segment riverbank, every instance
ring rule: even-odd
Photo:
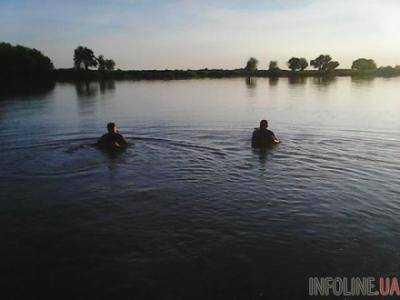
[[[78,82],[93,81],[116,80],[178,80],[201,79],[244,78],[292,78],[296,80],[303,78],[327,78],[329,79],[337,77],[371,78],[380,77],[393,77],[400,76],[400,68],[385,67],[367,71],[359,71],[351,69],[338,69],[328,73],[316,70],[307,70],[294,72],[287,70],[259,70],[251,72],[244,69],[225,70],[221,69],[180,70],[116,70],[104,72],[96,70],[56,69],[44,74],[38,74],[35,76],[32,74],[20,74],[17,76],[0,76],[0,95],[12,93],[41,93],[45,91],[51,90],[56,82]]]
[[[307,70],[295,72],[287,70],[266,70],[248,71],[244,69],[225,70],[221,69],[180,70],[116,70],[108,72],[101,72],[96,70],[78,71],[74,69],[58,69],[53,71],[53,78],[58,81],[83,80],[110,79],[121,80],[125,79],[136,80],[170,80],[189,79],[212,78],[257,77],[277,78],[282,77],[340,77],[349,76],[372,77],[387,77],[400,76],[400,69],[386,67],[366,72],[349,69],[338,69],[328,73],[316,70]]]

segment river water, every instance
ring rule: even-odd
[[[400,78],[364,80],[341,78],[327,81],[310,78],[301,80],[280,80],[259,79],[249,83],[243,79],[82,83],[57,83],[53,90],[37,94],[0,96],[0,285],[2,293],[17,297],[42,299],[44,295],[68,296],[81,299],[93,298],[174,299],[220,299],[306,298],[309,276],[360,276],[393,275],[399,271],[400,223]],[[108,121],[114,121],[132,146],[121,155],[109,155],[93,147]],[[270,127],[283,142],[269,151],[250,149],[251,131],[263,117],[269,120]]]

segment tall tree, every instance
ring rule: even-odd
[[[337,68],[340,64],[339,62],[335,61],[331,61],[327,64],[326,69],[327,70],[325,71],[330,72]]]
[[[96,67],[98,63],[93,51],[94,50],[92,50],[86,47],[80,46],[74,50],[74,56],[73,61],[74,59],[74,65],[76,69],[82,69],[82,64],[87,71],[90,67]]]
[[[340,64],[336,61],[332,61],[332,58],[328,55],[321,55],[316,58],[317,59],[311,60],[310,65],[320,71],[330,71],[336,68]]]
[[[115,61],[111,59],[107,59],[105,62],[105,67],[107,71],[110,71],[114,70],[115,66]]]
[[[98,59],[97,57],[98,66],[98,70],[102,72],[106,69],[106,61],[103,55],[99,55]]]
[[[321,71],[325,69],[327,65],[332,59],[329,55],[320,55],[315,59],[310,61],[311,66]]]
[[[248,60],[248,61],[246,65],[246,68],[244,68],[248,71],[255,71],[257,70],[258,60],[256,58],[252,57]]]
[[[110,59],[105,59],[103,55],[99,55],[98,59],[97,57],[98,69],[99,71],[103,72],[107,70],[107,71],[111,71],[114,69],[115,65],[115,64],[114,60]]]
[[[304,58],[300,58],[299,61],[299,66],[301,71],[302,71],[308,67],[309,66],[308,61]]]
[[[301,69],[300,62],[300,58],[294,57],[293,57],[287,62],[287,64],[289,68],[290,69],[294,72]]]
[[[276,61],[270,61],[269,68],[269,70],[277,70],[279,69],[278,64],[278,62]]]
[[[362,71],[372,70],[376,70],[377,68],[377,66],[374,60],[372,59],[359,58],[352,63],[352,69]]]

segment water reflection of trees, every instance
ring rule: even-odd
[[[115,89],[115,81],[111,80],[104,80],[100,81],[81,81],[75,82],[75,87],[77,95],[80,98],[90,98],[95,97],[100,93],[103,95],[114,91]]]
[[[248,90],[248,95],[250,98],[255,96],[256,95],[257,79],[253,77],[250,77],[246,78],[246,86]]]
[[[55,86],[55,82],[52,80],[33,80],[29,81],[5,81],[0,84],[0,97],[5,97],[11,95],[32,95],[39,96],[46,95],[50,92],[54,90]]]
[[[269,85],[269,86],[273,87],[271,86],[275,86],[277,85],[279,81],[279,77],[277,77],[273,76],[275,77],[270,77],[268,81]]]
[[[94,82],[82,81],[80,81],[75,83],[75,87],[77,95],[80,98],[86,97],[88,98],[95,97],[98,93],[98,83]]]
[[[252,89],[256,88],[257,86],[257,79],[253,77],[249,77],[247,78],[246,79],[246,84],[247,88]]]
[[[309,77],[301,76],[292,76],[288,78],[288,83],[291,85],[304,85],[310,80],[314,85],[319,86],[327,86],[335,82],[337,79],[336,77],[328,76]]]
[[[115,89],[115,81],[111,80],[101,80],[103,81],[99,81],[99,86],[100,92],[101,94],[105,94],[109,92],[113,92]]]
[[[351,80],[352,84],[358,86],[362,86],[371,85],[375,79],[375,77],[367,76],[354,76],[350,78],[352,79]]]
[[[302,85],[306,84],[307,80],[307,78],[303,76],[291,76],[289,77],[288,78],[288,83],[292,85]]]
[[[104,99],[104,97],[99,97],[99,93],[103,96],[108,95],[106,94],[115,91],[115,81],[78,81],[74,83],[76,92],[78,104],[79,109],[80,113],[86,114],[93,114],[96,109],[96,105],[103,101],[98,101]]]
[[[321,86],[327,86],[337,81],[337,78],[332,76],[323,76],[321,77],[313,77],[312,80],[313,84]]]

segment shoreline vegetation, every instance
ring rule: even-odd
[[[8,43],[0,42],[0,58],[2,62],[0,70],[0,91],[28,91],[33,87],[51,86],[48,82],[54,83],[58,81],[62,82],[69,81],[110,80],[173,80],[215,78],[250,78],[254,77],[267,78],[283,78],[322,77],[343,77],[347,76],[365,78],[400,76],[400,65],[394,66],[378,67],[373,59],[360,58],[355,60],[350,69],[341,69],[339,61],[334,61],[329,55],[323,54],[314,59],[309,61],[305,58],[299,57],[292,57],[285,64],[289,69],[281,69],[276,61],[270,61],[268,69],[258,69],[258,59],[251,57],[243,68],[233,69],[221,69],[173,70],[127,70],[115,69],[116,64],[113,59],[107,59],[102,55],[96,56],[92,50],[86,47],[80,46],[75,49],[72,58],[73,68],[55,69],[51,59],[43,54],[38,50],[18,45],[14,46]],[[310,67],[315,70],[306,70]]]
[[[58,81],[91,80],[100,80],[104,79],[121,80],[172,80],[199,79],[238,78],[280,78],[303,77],[344,77],[353,76],[370,78],[371,77],[389,77],[400,76],[400,69],[387,72],[378,69],[372,72],[362,72],[350,69],[338,69],[333,71],[328,74],[317,70],[305,70],[293,73],[292,71],[279,69],[278,71],[264,70],[258,70],[250,72],[244,69],[234,69],[230,70],[224,69],[208,69],[186,70],[114,70],[106,73],[102,73],[96,70],[79,71],[72,69],[58,69],[53,71],[53,78]]]

